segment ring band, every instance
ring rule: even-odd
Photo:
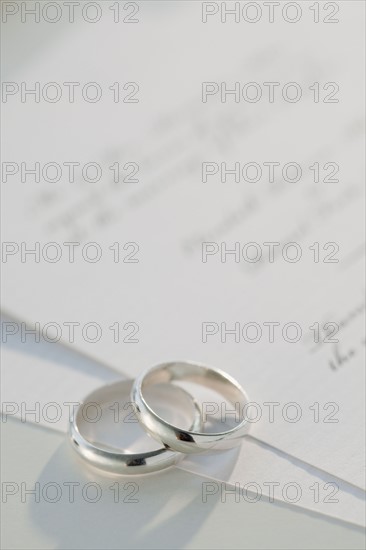
[[[98,389],[87,396],[83,403],[78,406],[70,422],[70,437],[73,448],[87,461],[94,466],[106,471],[126,475],[136,475],[148,473],[164,469],[177,463],[185,455],[163,447],[149,452],[131,453],[121,450],[111,450],[100,445],[92,443],[82,435],[81,422],[83,414],[83,406],[93,403],[101,405],[115,401],[121,401],[130,402],[130,394],[133,383],[132,379],[111,384]],[[202,423],[201,411],[198,405],[189,393],[180,388],[177,388],[192,408],[191,413],[193,417],[192,429],[201,429]]]
[[[223,371],[210,368],[201,364],[186,362],[172,362],[158,365],[144,372],[135,380],[131,394],[132,401],[134,402],[137,416],[147,432],[154,438],[170,448],[183,453],[197,453],[213,449],[227,449],[237,446],[242,438],[248,431],[250,425],[244,417],[244,409],[248,401],[246,394],[237,381]],[[144,392],[147,387],[160,383],[170,383],[168,382],[181,381],[194,382],[210,388],[223,395],[228,401],[236,406],[239,402],[241,421],[235,427],[226,431],[215,433],[204,433],[194,429],[187,431],[165,421],[149,406],[144,397]]]

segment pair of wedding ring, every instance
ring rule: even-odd
[[[200,453],[211,450],[232,448],[240,443],[242,437],[248,432],[249,424],[243,413],[248,399],[243,389],[236,380],[224,372],[200,364],[188,362],[171,362],[158,365],[141,374],[135,381],[121,381],[103,387],[90,394],[76,410],[70,422],[71,441],[75,450],[92,465],[110,472],[122,474],[142,474],[160,470],[175,464],[187,453]],[[129,396],[139,422],[148,434],[163,446],[153,451],[132,453],[127,450],[111,448],[91,441],[83,432],[83,409],[92,403],[108,404],[118,399],[128,401]],[[187,392],[181,388],[175,387],[174,402],[180,407],[184,407],[190,416],[190,424],[188,428],[181,428],[165,420],[150,405],[146,395],[151,387],[185,381],[200,384],[220,394],[241,412],[238,423],[232,428],[219,432],[205,432],[201,410],[196,400]]]

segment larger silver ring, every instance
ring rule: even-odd
[[[244,412],[248,399],[243,389],[236,380],[224,372],[200,364],[187,362],[172,362],[158,365],[141,374],[135,381],[131,393],[131,399],[135,404],[136,414],[147,432],[154,438],[170,448],[183,453],[197,453],[214,449],[226,449],[234,447],[240,443],[241,439],[248,431],[250,426],[244,417]],[[148,404],[144,396],[145,389],[153,384],[173,382],[174,381],[185,381],[198,383],[210,388],[223,395],[230,403],[239,405],[240,421],[234,428],[226,431],[214,433],[206,433],[195,430],[185,430],[171,424],[162,419]]]
[[[129,404],[133,380],[118,382],[102,387],[88,395],[86,399],[78,407],[70,422],[70,437],[73,448],[87,461],[94,466],[106,471],[126,475],[139,475],[164,469],[177,463],[185,455],[162,447],[148,452],[132,453],[122,450],[112,450],[91,442],[82,433],[83,407],[92,404],[102,405],[110,402],[123,400]],[[201,429],[202,423],[201,411],[196,401],[184,390],[178,387],[179,393],[191,409],[189,412],[193,418],[192,429]]]

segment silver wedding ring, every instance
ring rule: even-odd
[[[188,362],[172,362],[158,365],[150,369],[141,375],[135,380],[132,390],[131,397],[135,405],[137,416],[147,432],[155,439],[170,448],[183,453],[197,453],[214,449],[228,449],[236,446],[240,443],[242,438],[249,431],[249,424],[244,415],[245,405],[249,402],[245,392],[236,380],[221,370],[214,369],[200,364]],[[233,405],[238,407],[241,417],[239,422],[233,429],[214,433],[210,433],[194,430],[186,430],[168,423],[157,414],[148,403],[144,395],[147,388],[155,384],[176,382],[181,381],[198,383],[219,393]]]
[[[180,361],[160,364],[145,371],[134,382],[130,380],[117,382],[103,387],[93,392],[78,406],[70,422],[70,437],[72,445],[79,455],[91,465],[108,472],[126,475],[131,474],[144,474],[164,469],[177,463],[188,453],[201,453],[207,451],[231,448],[238,445],[249,430],[249,424],[244,414],[245,407],[248,403],[248,398],[239,383],[225,372],[196,363]],[[160,443],[160,447],[150,451],[132,453],[128,449],[124,449],[120,439],[113,447],[99,441],[85,421],[84,411],[92,404],[105,411],[111,403],[122,402],[133,406],[139,425],[154,439]],[[239,418],[234,427],[222,431],[210,432],[205,430],[201,410],[195,398],[188,392],[174,383],[185,382],[198,384],[219,394],[239,412]],[[180,413],[188,414],[189,418],[183,422],[181,416],[167,419],[161,412],[161,403],[165,401]],[[158,407],[151,399],[152,390],[158,391]],[[118,419],[118,434],[123,433],[123,422]],[[186,425],[178,426],[175,422]]]
[[[151,451],[134,453],[121,449],[112,449],[93,441],[85,433],[89,424],[85,421],[85,412],[89,406],[98,406],[102,411],[105,406],[122,401],[129,404],[133,380],[127,380],[114,383],[103,387],[89,394],[82,404],[78,406],[70,422],[70,436],[72,445],[79,455],[85,459],[88,463],[98,468],[109,472],[126,475],[136,475],[148,473],[164,469],[179,462],[184,457],[181,453],[161,447]],[[192,429],[200,429],[202,424],[200,409],[194,399],[186,392],[179,388],[179,405],[187,408],[191,418]],[[123,431],[123,422],[119,422],[119,425]]]

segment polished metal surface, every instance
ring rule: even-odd
[[[130,402],[130,394],[132,387],[132,379],[111,384],[98,389],[87,396],[83,402],[76,410],[70,424],[70,437],[72,445],[76,452],[90,464],[100,469],[117,474],[130,475],[137,475],[149,473],[164,469],[175,464],[185,456],[181,453],[166,449],[165,447],[146,452],[131,453],[122,449],[112,450],[99,444],[94,444],[83,435],[83,407],[96,403],[100,405],[111,402],[125,400],[126,404]],[[201,412],[197,404],[188,393],[181,388],[177,388],[188,404],[190,416],[193,417],[192,429],[201,429],[202,423]],[[120,422],[121,430],[124,422]]]
[[[244,391],[237,381],[223,371],[215,369],[196,363],[180,361],[160,364],[144,372],[135,380],[130,397],[135,404],[137,416],[147,432],[154,438],[170,448],[183,453],[198,453],[215,449],[226,449],[234,447],[240,444],[242,437],[247,434],[250,425],[245,418],[244,410],[248,400]],[[147,388],[155,384],[175,382],[176,381],[186,381],[200,384],[219,393],[228,401],[240,410],[240,421],[234,428],[224,431],[215,433],[203,432],[199,430],[186,430],[171,424],[158,415],[147,402],[145,394]]]

